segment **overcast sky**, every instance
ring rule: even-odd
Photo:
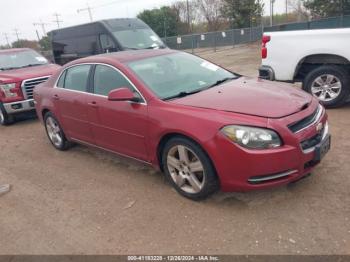
[[[87,12],[76,13],[78,8],[85,8],[87,4],[87,0],[0,0],[0,44],[6,44],[4,33],[7,33],[10,42],[15,41],[16,37],[14,30],[16,27],[19,31],[19,37],[25,39],[37,39],[35,30],[37,29],[41,37],[43,33],[41,26],[34,26],[33,23],[38,23],[43,22],[48,24],[45,27],[47,32],[58,27],[55,21],[54,13],[61,14],[60,20],[62,20],[61,27],[69,26],[89,22],[89,17]],[[142,10],[158,7],[177,1],[175,0],[89,0],[89,6],[96,7],[92,11],[94,20],[123,17],[134,17]],[[285,0],[276,0],[276,12],[283,12],[285,3]],[[269,14],[269,0],[264,0],[265,4],[266,14]],[[114,4],[108,5],[110,3]]]

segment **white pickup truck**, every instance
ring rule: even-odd
[[[302,82],[304,90],[310,93],[316,97],[327,107],[338,107],[345,103],[349,97],[350,91],[350,29],[325,29],[320,30],[313,30],[274,32],[268,32],[264,33],[262,41],[262,64],[259,70],[259,74],[260,78],[272,80],[291,82]]]

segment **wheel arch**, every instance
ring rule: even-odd
[[[320,53],[318,54],[314,54],[308,55],[304,57],[298,62],[293,76],[294,80],[302,80],[307,74],[308,73],[317,67],[321,66],[322,65],[331,65],[350,66],[350,61],[346,58],[340,55],[334,54],[324,53]]]
[[[41,112],[42,119],[44,119],[45,115],[49,112],[51,112],[51,110],[47,108],[43,108]]]
[[[179,137],[187,139],[199,146],[207,156],[213,166],[215,170],[217,173],[215,165],[206,149],[205,149],[197,139],[189,135],[178,132],[170,132],[172,133],[167,133],[162,136],[157,146],[157,159],[160,170],[163,172],[162,158],[162,154],[164,147],[169,140],[175,137]],[[219,176],[218,177],[220,180]]]

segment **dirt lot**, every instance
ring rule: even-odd
[[[0,196],[0,254],[205,254],[212,253],[221,254],[350,254],[350,141],[348,137],[350,126],[350,105],[340,109],[329,111],[333,145],[332,151],[315,170],[312,176],[296,184],[262,192],[242,193],[219,193],[210,199],[199,203],[182,198],[165,182],[161,174],[142,164],[83,146],[78,146],[67,152],[58,152],[50,145],[41,125],[37,120],[23,121],[9,127],[0,127],[0,184],[9,183],[14,186],[8,194]],[[259,50],[257,45],[226,50],[215,53],[201,53],[202,56],[243,74],[256,75],[259,62]]]

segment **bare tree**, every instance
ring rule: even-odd
[[[303,2],[302,0],[288,0],[288,9],[297,14],[297,18],[298,22],[307,20],[309,19],[310,15],[306,8],[304,7]]]
[[[194,0],[196,1],[196,5],[198,9],[199,13],[202,18],[204,18],[207,23],[208,31],[216,31],[220,29],[222,17],[221,15],[222,1],[220,0]]]
[[[187,25],[187,32],[185,33],[190,33],[192,30],[192,24],[198,21],[198,10],[195,0],[190,0],[188,1],[184,0],[183,0],[175,2],[172,6],[172,7],[177,13],[180,18],[179,25],[181,27],[183,27],[183,23]]]

